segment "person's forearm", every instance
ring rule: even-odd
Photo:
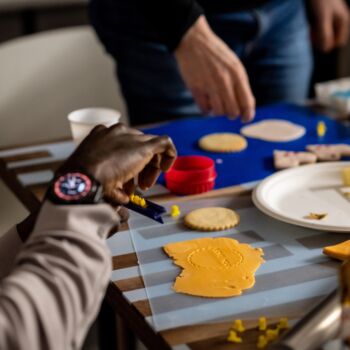
[[[120,219],[114,210],[106,204],[73,206],[55,206],[46,202],[41,211],[34,230],[16,260],[14,270],[0,283],[0,349],[79,349],[90,325],[97,313],[109,279],[111,268],[109,254],[104,241],[110,229]]]
[[[22,247],[23,243],[17,231],[16,227],[14,227],[2,235],[0,239],[0,280],[7,276],[14,266],[14,262],[18,253]]]
[[[198,3],[194,0],[154,0],[146,1],[140,0],[140,5],[143,9],[149,21],[154,27],[159,35],[160,40],[167,46],[170,51],[173,51],[178,45],[184,35],[188,30],[204,12]]]

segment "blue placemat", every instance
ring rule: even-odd
[[[248,138],[248,148],[241,152],[228,154],[207,152],[200,149],[197,144],[199,138],[207,134],[217,132],[231,132],[238,133],[243,125],[239,120],[230,120],[225,117],[210,117],[192,118],[173,121],[156,128],[150,128],[144,129],[145,132],[160,135],[167,134],[172,138],[177,148],[179,155],[205,155],[221,163],[216,165],[218,175],[215,188],[220,188],[260,180],[275,172],[272,155],[274,149],[298,151],[304,150],[307,144],[326,143],[350,143],[350,129],[337,122],[326,117],[315,113],[308,108],[287,104],[279,104],[258,108],[255,121],[260,121],[264,119],[284,119],[302,125],[306,128],[306,134],[298,140],[290,142],[269,142]],[[327,127],[327,132],[324,138],[318,139],[316,131],[318,121],[324,121]],[[164,184],[164,178],[160,177],[159,182]]]

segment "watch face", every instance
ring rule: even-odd
[[[74,173],[68,173],[60,177],[55,181],[54,186],[54,192],[57,197],[63,200],[68,201],[74,201],[81,200],[89,194],[92,187],[92,183],[91,179],[87,176],[81,173],[76,172]]]

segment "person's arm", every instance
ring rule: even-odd
[[[199,106],[204,113],[211,112],[216,115],[227,115],[231,117],[241,116],[243,121],[250,121],[254,118],[255,112],[255,99],[252,93],[247,73],[242,63],[235,53],[212,31],[204,16],[200,16],[192,26],[185,34],[181,40],[174,53],[183,79],[193,96]]]
[[[350,27],[350,11],[348,6],[344,0],[309,0],[309,3],[312,19],[313,38],[315,44],[321,51],[328,52],[336,48],[346,45],[349,39]]]
[[[252,92],[247,74],[243,65],[237,56],[211,29],[206,20],[203,10],[195,0],[159,0],[143,1],[139,0],[138,4],[143,10],[148,21],[152,23],[161,41],[173,52],[178,63],[181,75],[186,85],[191,92],[197,104],[203,113],[212,113],[216,115],[227,115],[231,117],[241,116],[243,121],[251,121],[255,115],[255,99]]]
[[[178,45],[183,36],[187,31],[204,12],[200,5],[194,0],[151,0],[149,1],[139,0],[136,5],[143,10],[150,25],[157,31],[159,39],[166,45],[171,53]]]
[[[13,269],[14,263],[16,256],[22,247],[23,243],[19,235],[16,227],[13,227],[7,232],[3,234],[0,238],[0,280],[7,276],[9,272]]]
[[[15,261],[15,267],[9,276],[3,280],[0,286],[0,349],[79,349],[89,326],[95,318],[107,285],[111,270],[110,257],[104,241],[109,231],[118,220],[118,216],[112,208],[106,204],[79,206],[55,206],[47,201],[43,207],[34,230]]]
[[[112,229],[117,230],[117,226],[127,217],[119,204],[128,202],[128,191],[134,188],[130,185],[134,177],[138,177],[140,186],[149,187],[154,183],[161,170],[166,171],[172,164],[176,155],[176,150],[169,138],[143,134],[120,124],[109,128],[101,126],[95,128],[66,162],[59,171],[65,172],[84,171],[102,185],[105,197],[110,204],[54,205],[46,201],[40,210],[35,226],[13,264],[13,268],[0,283],[0,349],[51,349],[79,349],[90,325],[96,315],[105,292],[111,270],[110,256],[104,240]],[[61,177],[59,172],[55,175]]]

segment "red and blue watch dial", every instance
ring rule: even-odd
[[[59,177],[54,184],[54,194],[59,198],[65,201],[77,201],[82,199],[87,196],[90,192],[92,188],[92,181],[87,175],[77,172],[68,173]]]

